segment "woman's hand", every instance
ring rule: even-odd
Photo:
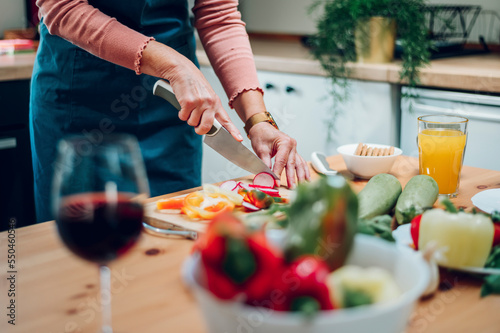
[[[297,153],[296,148],[297,144],[295,140],[266,122],[262,122],[255,125],[250,129],[249,134],[253,148],[256,154],[262,159],[264,163],[270,167],[277,176],[281,176],[283,169],[286,169],[287,184],[289,188],[294,188],[298,182],[309,181],[310,179],[309,167],[303,158]],[[273,167],[271,159],[276,158]]]
[[[255,124],[251,127],[248,134],[251,141],[252,147],[256,154],[262,159],[265,164],[269,166],[278,177],[281,177],[282,172],[285,168],[288,188],[294,188],[298,182],[309,181],[310,179],[309,167],[305,161],[296,151],[297,142],[292,138],[277,129],[268,122],[263,122]],[[248,90],[238,95],[234,100],[233,104],[240,117],[244,122],[253,115],[266,110],[262,93],[257,90]],[[272,166],[272,160],[273,156],[276,160]]]
[[[190,60],[171,48],[165,45],[154,41],[150,41],[144,50],[141,62],[141,72],[168,80],[172,87],[181,107],[179,114],[179,118],[195,128],[195,132],[200,135],[206,134],[211,128],[213,124],[214,118],[238,141],[244,140],[241,135],[222,106],[219,98],[201,72]]]

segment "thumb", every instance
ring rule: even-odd
[[[239,131],[233,123],[225,111],[219,111],[215,116],[215,117],[219,122],[236,140],[240,142],[243,141],[243,137],[241,135]]]

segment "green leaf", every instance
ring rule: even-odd
[[[485,297],[491,294],[500,294],[500,275],[491,275],[484,278],[484,282],[481,288],[481,294],[480,292],[481,297]]]
[[[401,212],[402,217],[402,224],[412,223],[410,222],[417,216],[423,213],[425,209],[418,209],[414,206],[411,206],[411,207]]]
[[[485,264],[485,267],[488,268],[499,268],[500,270],[500,245],[496,245],[492,250]]]
[[[451,213],[458,213],[458,211],[454,204],[447,198],[443,200],[442,199],[441,203],[445,208],[445,210]]]
[[[392,227],[391,229],[392,217],[389,215],[380,215],[382,216],[377,216],[370,219],[358,219],[358,228],[357,232],[360,233],[377,236],[388,241],[394,242],[395,240],[392,235]]]
[[[500,211],[493,211],[491,214],[491,218],[493,222],[497,223],[500,222]]]

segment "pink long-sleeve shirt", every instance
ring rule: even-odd
[[[142,73],[140,67],[143,50],[152,37],[144,35],[120,23],[116,19],[105,14],[89,4],[87,0],[37,0],[37,6],[41,9],[39,13],[50,33],[61,37],[103,59],[133,70],[138,74]],[[258,80],[249,40],[240,14],[237,8],[238,0],[196,0],[193,10],[195,23],[199,36],[211,63],[229,98],[229,104],[232,108],[232,103],[239,94],[248,90],[258,90],[262,92]]]

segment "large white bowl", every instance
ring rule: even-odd
[[[209,332],[215,333],[226,332],[283,333],[302,333],[306,332],[323,333],[339,332],[360,333],[399,333],[404,331],[407,324],[415,303],[427,287],[429,279],[429,270],[427,265],[418,253],[408,248],[401,247],[372,236],[356,235],[353,249],[346,263],[367,267],[375,266],[385,268],[391,273],[402,292],[401,296],[393,301],[381,304],[329,311],[322,311],[314,319],[309,321],[297,314],[291,313],[276,312],[265,308],[252,307],[233,301],[223,301],[216,298],[199,284],[200,266],[199,257],[195,255],[188,258],[185,262],[183,268],[183,279],[194,294],[202,310]]]
[[[389,173],[397,157],[402,154],[402,150],[396,147],[393,155],[387,156],[363,156],[353,155],[359,143],[354,144],[349,144],[338,147],[337,152],[342,155],[344,161],[348,170],[358,178],[367,179],[381,173]],[[368,146],[376,148],[389,148],[392,146],[377,144],[367,143]]]

